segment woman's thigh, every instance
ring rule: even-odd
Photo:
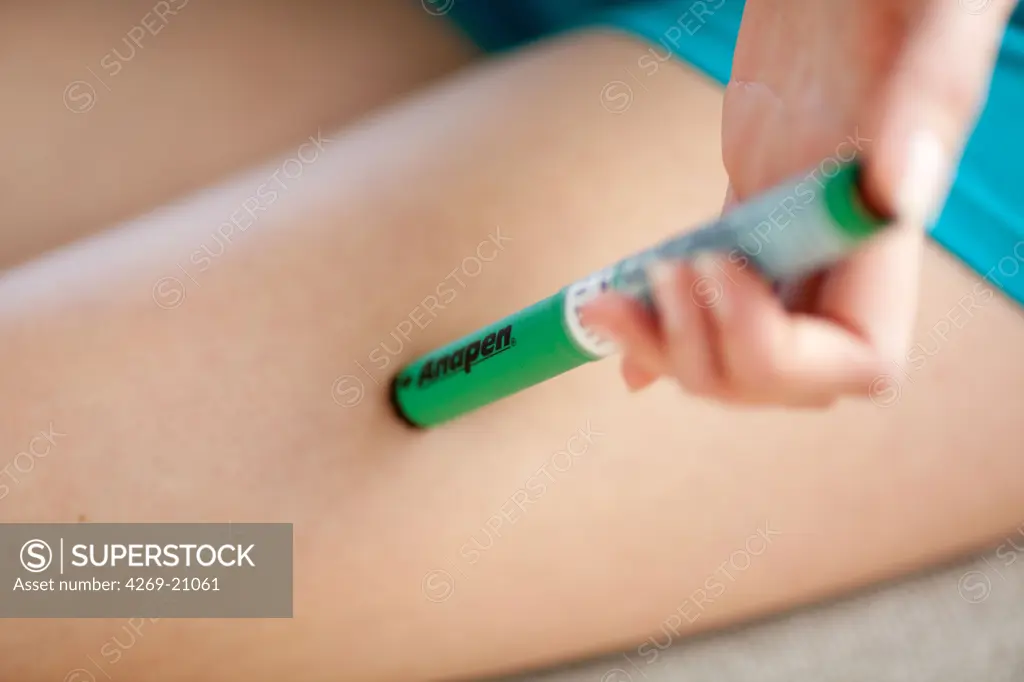
[[[403,0],[304,2],[281,0],[202,2],[186,0],[131,0],[116,3],[67,1],[5,3],[0,12],[0,90],[5,92],[0,139],[0,202],[4,207],[4,230],[0,234],[0,269],[82,235],[104,227],[297,146],[320,131],[332,130],[468,62],[475,50],[443,21],[428,14],[419,3]]]
[[[936,249],[927,250],[917,353],[868,399],[821,413],[732,409],[688,398],[670,385],[627,396],[612,361],[587,366],[433,431],[412,433],[389,412],[385,388],[391,372],[417,354],[522,307],[624,254],[717,213],[726,183],[719,156],[720,91],[678,64],[633,85],[629,106],[608,108],[607,84],[625,79],[645,47],[621,35],[570,37],[464,73],[331,139],[320,156],[267,207],[260,198],[280,163],[11,274],[0,288],[0,353],[12,359],[0,406],[15,424],[49,423],[66,435],[67,458],[49,457],[9,492],[3,520],[269,520],[295,523],[295,619],[276,622],[162,621],[118,664],[127,676],[172,679],[421,679],[478,674],[561,660],[656,637],[658,642],[794,605],[909,570],[983,544],[1021,521],[1024,479],[1019,416],[1024,405],[1024,328],[1017,310]],[[54,676],[87,660],[119,626],[118,622],[5,625],[5,664],[27,681],[45,665]],[[40,664],[33,645],[62,633],[62,653]],[[27,436],[6,427],[2,442],[13,452]]]

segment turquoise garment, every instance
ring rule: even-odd
[[[1024,5],[1019,5],[1004,39],[988,102],[969,141],[947,204],[931,233],[932,238],[1012,298],[1024,305],[1024,184],[1017,170],[1017,163],[1024,160]],[[744,6],[743,0],[424,0],[451,7],[450,15],[484,50],[501,51],[550,35],[591,26],[613,27],[641,36],[652,44],[650,53],[640,58],[632,78],[641,79],[672,53],[723,85],[728,81],[734,47]]]

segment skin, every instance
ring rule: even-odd
[[[293,152],[311,133],[336,130],[415,89],[455,71],[473,58],[477,51],[424,11],[409,11],[391,0],[363,9],[353,0],[325,3],[293,3],[277,0],[253,3],[168,0],[168,9],[157,15],[155,1],[127,0],[106,6],[63,0],[44,5],[30,2],[6,3],[0,8],[0,85],[18,96],[5,98],[3,116],[6,130],[0,137],[0,198],[9,228],[0,233],[0,268],[10,267],[79,237],[109,227],[221,181],[242,170]],[[235,35],[243,5],[251,41]],[[395,50],[392,41],[401,41],[404,51]],[[61,201],[52,200],[58,187]],[[59,149],[60,164],[52,159]]]
[[[9,620],[0,622],[0,677],[28,681],[58,679],[83,666],[102,679],[96,660],[114,680],[412,680],[477,676],[555,663],[612,649],[665,643],[868,585],[998,541],[1024,516],[1024,467],[1020,459],[1024,329],[1017,309],[931,244],[923,253],[920,313],[914,336],[922,360],[896,376],[898,390],[817,413],[723,407],[662,384],[639,396],[624,391],[614,363],[597,363],[427,434],[407,431],[388,411],[382,381],[401,362],[551,293],[559,286],[717,212],[728,179],[720,161],[722,93],[679,64],[663,64],[623,114],[606,111],[598,95],[648,49],[626,36],[591,33],[561,38],[500,61],[461,70],[326,136],[331,141],[278,201],[203,270],[189,258],[295,151],[82,242],[40,255],[0,277],[0,350],[6,377],[0,386],[0,453],[17,453],[50,423],[63,437],[0,501],[1,521],[284,521],[295,528],[295,619],[278,621],[162,620],[147,626],[114,665],[102,652],[115,636],[129,642],[126,620]],[[298,41],[266,41],[267,49],[306,55],[345,41],[340,29]],[[286,73],[248,80],[218,76],[216,83],[256,97],[290,81]],[[422,321],[380,369],[368,356],[414,315]],[[210,163],[204,133],[173,147],[176,166]],[[501,229],[504,248],[473,278],[459,269]],[[139,60],[140,81],[174,73],[186,41],[153,65]],[[446,308],[424,319],[422,303],[444,281],[457,292]],[[154,286],[169,275],[183,279],[187,296],[173,308]],[[224,125],[266,151],[265,131],[241,118]],[[252,20],[271,36],[288,35],[294,15]],[[425,23],[421,39],[460,49],[443,24]],[[130,159],[133,142],[107,132],[105,153]],[[360,378],[361,399],[334,390],[345,377]],[[713,597],[697,594],[714,575],[726,589]],[[246,50],[249,37],[222,46],[228,55]],[[205,87],[183,93],[184,101],[204,102]],[[42,158],[24,172],[43,174],[49,163]],[[337,63],[339,82],[358,76]],[[721,568],[738,552],[743,569]],[[555,454],[571,447],[581,455],[568,461]],[[412,63],[430,59],[430,51],[406,56]]]
[[[847,156],[854,145],[864,162],[863,192],[878,211],[899,217],[898,226],[841,265],[789,290],[789,307],[747,265],[717,254],[705,254],[693,265],[662,263],[652,271],[660,322],[626,299],[610,297],[587,311],[590,324],[617,339],[624,350],[623,373],[628,385],[639,390],[662,376],[674,378],[691,393],[733,403],[828,407],[842,395],[864,396],[884,368],[902,359],[908,351],[916,306],[924,228],[947,190],[949,177],[986,94],[997,49],[1014,2],[996,1],[979,12],[967,12],[963,3],[926,0],[842,0],[820,4],[797,0],[751,0],[746,6],[723,110],[723,159],[731,181],[727,206],[817,167],[823,159]]]

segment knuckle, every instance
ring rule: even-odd
[[[715,392],[716,384],[706,372],[677,372],[676,379],[681,388],[688,393],[696,396],[705,397],[709,397]]]
[[[710,397],[720,392],[724,386],[723,377],[718,376],[712,366],[692,366],[681,364],[674,369],[674,376],[681,387],[688,393],[702,397]]]

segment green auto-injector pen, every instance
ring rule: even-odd
[[[615,346],[584,328],[578,315],[582,306],[608,289],[623,293],[651,306],[651,295],[646,270],[651,261],[691,259],[703,251],[733,253],[750,263],[771,283],[807,276],[843,259],[891,221],[871,209],[863,198],[860,181],[862,165],[856,160],[842,165],[831,177],[802,175],[734,208],[717,220],[693,232],[674,237],[567,286],[550,297],[423,356],[400,370],[391,382],[391,400],[396,413],[405,422],[420,429],[436,426],[589,362],[614,354]]]

